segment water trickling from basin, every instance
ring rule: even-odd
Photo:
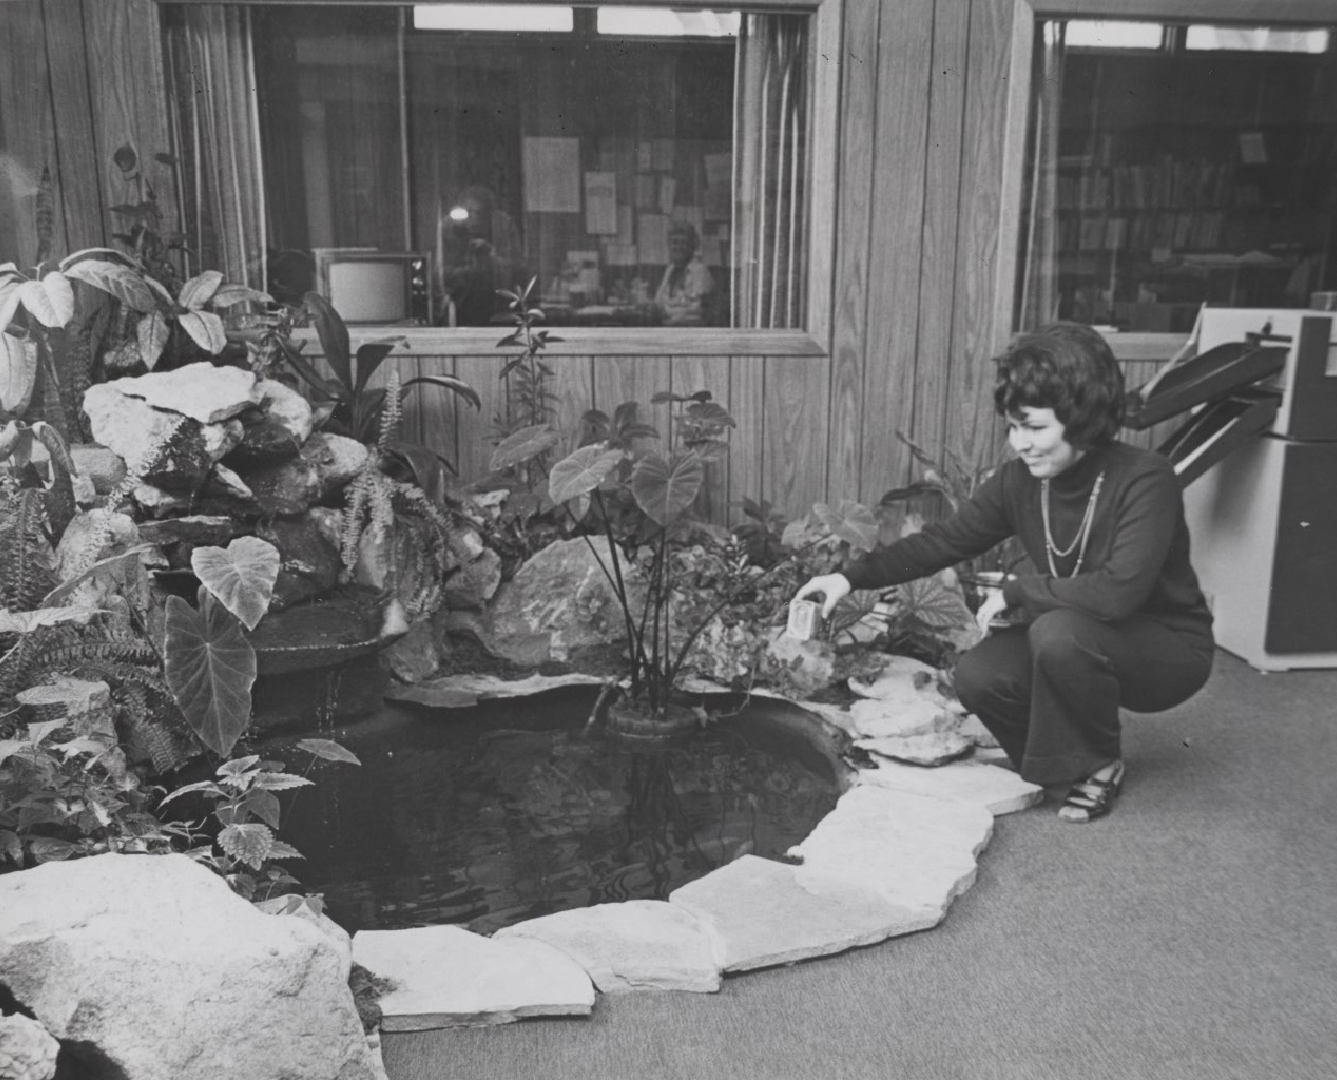
[[[309,891],[323,891],[330,914],[350,931],[454,923],[482,932],[558,910],[630,899],[664,899],[672,890],[745,853],[776,858],[802,839],[834,805],[842,786],[833,754],[760,703],[683,740],[651,748],[583,730],[594,695],[587,690],[570,690],[461,710],[413,712],[390,707],[359,725],[332,734],[362,759],[361,767],[330,766],[315,773],[316,786],[294,794],[282,835],[307,858],[288,864]]]

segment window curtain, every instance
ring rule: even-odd
[[[1059,308],[1058,219],[1057,208],[1059,111],[1063,84],[1065,52],[1065,22],[1050,21],[1043,24],[1034,77],[1033,109],[1031,127],[1031,158],[1028,171],[1030,181],[1027,202],[1017,329],[1033,329],[1057,319]]]
[[[745,15],[740,29],[736,67],[734,177],[735,210],[732,241],[735,271],[731,282],[733,326],[756,329],[802,327],[806,276],[806,146],[808,129],[806,15]]]
[[[255,70],[251,47],[250,14],[245,5],[203,4],[182,6],[173,13],[166,32],[175,152],[180,164],[182,227],[190,252],[189,273],[215,268],[230,282],[266,289],[264,203],[258,133]]]

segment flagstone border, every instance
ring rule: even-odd
[[[652,989],[707,993],[719,989],[723,975],[814,958],[932,928],[942,921],[952,901],[974,883],[978,857],[992,835],[994,817],[1033,806],[1044,792],[1002,767],[967,758],[934,768],[896,763],[873,755],[846,767],[839,803],[782,862],[745,855],[674,891],[666,901],[630,901],[558,912],[498,930],[489,937],[454,926],[360,931],[353,936],[353,959],[393,985],[381,998],[383,1032],[498,1024],[533,1016],[588,1016],[599,994]],[[780,724],[812,734],[837,763],[839,733],[829,708],[769,695],[795,708],[777,714]],[[457,700],[532,695],[539,686],[467,677]],[[542,690],[585,682],[545,678]],[[723,690],[708,683],[697,690]]]

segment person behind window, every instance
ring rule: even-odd
[[[862,558],[840,573],[814,577],[795,596],[824,595],[824,616],[852,589],[872,589],[907,582],[977,556],[1016,534],[1038,571],[1009,577],[999,595],[983,602],[976,616],[986,637],[956,663],[954,682],[959,699],[993,733],[1024,779],[1045,786],[1073,784],[1058,814],[1065,820],[1084,823],[1107,813],[1123,782],[1119,709],[1154,713],[1180,704],[1203,687],[1210,673],[1214,648],[1210,615],[1189,560],[1189,540],[1178,477],[1165,457],[1114,439],[1123,413],[1123,375],[1106,341],[1089,326],[1058,322],[1020,337],[999,357],[994,399],[1018,458],[1005,464],[951,517]],[[1007,628],[990,629],[996,618],[1006,615]]]
[[[713,276],[697,255],[698,236],[694,226],[684,221],[674,221],[669,225],[668,239],[669,262],[654,297],[654,302],[661,311],[667,325],[703,325],[714,288]]]
[[[462,190],[459,198],[438,221],[437,261],[440,268],[443,321],[451,323],[449,312],[454,311],[453,325],[466,326],[487,325],[507,312],[506,300],[497,294],[498,289],[514,290],[525,283],[518,232],[510,215],[496,207],[495,197],[489,188],[471,185]]]

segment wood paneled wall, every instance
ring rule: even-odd
[[[1019,178],[1005,176],[1006,139],[1018,137],[1005,112],[1012,69],[1015,0],[845,0],[836,190],[817,193],[836,202],[832,319],[825,357],[755,356],[554,356],[561,420],[573,430],[583,409],[648,399],[655,390],[711,390],[739,420],[713,509],[722,517],[741,498],[766,499],[793,516],[817,500],[855,498],[868,502],[913,476],[913,461],[895,434],[901,430],[931,450],[949,447],[973,464],[990,464],[1004,454],[1000,431],[991,411],[991,357],[1006,339],[1011,297],[1000,295],[998,259]],[[157,13],[152,0],[14,0],[0,4],[0,160],[32,170],[49,164],[59,184],[58,232],[67,250],[106,242],[111,206],[125,198],[111,152],[128,141],[144,160],[167,145]],[[408,409],[408,432],[436,445],[470,478],[485,472],[493,421],[505,399],[497,377],[505,356],[438,356],[402,350],[394,355],[405,377],[451,371],[478,389],[485,403],[478,414],[443,391],[425,387]],[[12,188],[0,198],[0,261],[32,258],[31,198],[11,166],[0,175]],[[161,183],[157,193],[170,214],[171,184]],[[1128,372],[1133,386],[1150,374],[1145,364]]]

